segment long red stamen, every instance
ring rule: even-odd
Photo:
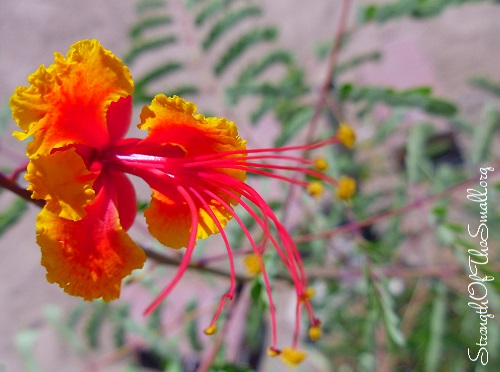
[[[268,224],[266,225],[262,220],[252,209],[252,208],[234,193],[230,191],[227,187],[213,181],[205,180],[205,182],[220,189],[232,198],[236,200],[255,220],[261,227],[264,233],[269,239],[275,248],[281,259],[291,272],[290,273],[296,285],[301,282],[295,269],[295,266],[291,260],[294,256],[285,255],[280,246],[270,232]],[[228,176],[221,175],[224,179],[224,185],[231,187],[232,189],[241,194],[254,203],[263,213],[267,218],[269,215],[269,211],[261,208],[259,204],[253,201],[251,196],[247,195],[246,191],[238,187],[238,183],[241,181],[236,181]],[[200,176],[208,178],[212,178],[211,174],[200,173]],[[288,249],[286,253],[290,253]]]
[[[275,217],[271,209],[266,215],[272,215],[280,236],[287,251],[288,257],[284,255],[274,238],[269,231],[265,231],[265,234],[269,235],[271,241],[285,264],[288,268],[294,282],[297,295],[296,314],[293,341],[293,348],[297,347],[300,331],[301,310],[304,303],[309,317],[310,324],[316,324],[316,320],[309,301],[305,294],[307,280],[304,273],[299,252],[288,233]],[[252,189],[251,187],[241,182],[223,174],[214,175],[202,172],[198,173],[205,182],[212,186],[216,186],[238,202],[241,206],[245,208],[262,228],[264,228],[264,224],[252,209],[240,198],[235,193],[227,188],[230,188],[243,195],[260,208],[260,203],[266,203],[259,196],[254,199],[247,191],[241,188]],[[295,270],[296,266],[300,269],[301,281]],[[260,256],[258,256],[260,262],[262,266]],[[218,185],[215,180],[218,180]]]
[[[187,247],[176,274],[167,287],[163,289],[157,297],[144,311],[144,315],[147,315],[154,311],[165,298],[169,294],[179,281],[186,270],[189,264],[195,246],[198,227],[198,212],[193,200],[187,191],[181,186],[177,186],[177,191],[182,195],[190,209],[191,215],[191,230]]]
[[[268,159],[284,160],[289,161],[306,164],[312,165],[311,164],[315,163],[309,159],[291,156],[271,154],[268,155],[243,156],[233,157],[229,155],[216,159],[209,160],[205,160],[197,161],[198,157],[195,157],[194,160],[187,163],[183,164],[184,167],[200,167],[213,164],[217,164],[226,160],[240,161]],[[183,160],[182,158],[178,160]],[[193,160],[192,158],[189,160]]]
[[[338,181],[328,176],[323,173],[312,170],[307,168],[301,167],[286,166],[278,165],[264,164],[245,162],[246,163],[240,162],[244,165],[250,167],[265,168],[272,169],[293,171],[302,173],[307,174],[316,178],[318,178],[330,183],[335,186],[338,186]],[[267,172],[267,176],[274,177],[273,173]],[[249,168],[248,171],[253,173],[253,169]]]
[[[190,192],[194,194],[202,204],[205,210],[210,216],[216,225],[224,241],[226,247],[229,260],[230,264],[230,288],[229,292],[223,295],[221,299],[217,310],[209,326],[211,326],[215,324],[221,313],[225,303],[226,298],[233,299],[235,290],[236,280],[234,261],[231,248],[225,232],[218,219],[204,198],[198,193],[196,189],[190,187]]]
[[[295,326],[293,338],[292,345],[293,348],[297,348],[298,341],[300,332],[300,328],[301,310],[301,302],[299,298],[297,298],[296,309],[295,322]]]
[[[262,261],[262,258],[258,247],[242,220],[240,218],[232,209],[227,203],[214,193],[209,190],[204,190],[205,193],[218,202],[233,216],[240,226],[244,232],[248,239],[258,259],[261,269],[268,297],[271,316],[272,341],[272,345],[276,347],[277,341],[277,330],[275,308],[273,299],[269,280],[266,269]]]
[[[224,174],[220,173],[215,175],[200,172],[199,175],[211,179],[216,182],[218,187],[222,187],[221,182],[222,180],[224,185],[232,185],[232,188],[236,191],[244,195],[256,205],[260,207],[267,216],[269,216],[274,223],[278,231],[280,237],[283,241],[290,259],[293,257],[299,269],[302,280],[301,281],[305,287],[306,283],[305,274],[301,262],[301,258],[295,245],[287,230],[284,227],[279,221],[272,210],[258,193],[250,186],[240,181],[236,181],[232,178]],[[284,263],[287,264],[287,260],[283,259]],[[287,265],[291,271],[293,269]]]
[[[222,152],[214,154],[202,155],[191,158],[196,161],[204,160],[221,158],[232,155],[243,155],[268,152],[272,153],[299,150],[310,150],[322,147],[329,144],[334,144],[339,142],[338,137],[330,137],[330,138],[310,144],[306,145],[300,145],[281,147],[274,148],[252,149],[237,150]]]
[[[295,328],[293,339],[293,347],[297,346],[300,330],[301,308],[305,305],[310,324],[317,324],[307,294],[307,280],[299,252],[293,240],[267,203],[252,187],[236,178],[224,173],[222,169],[231,169],[266,176],[304,187],[308,187],[308,182],[278,174],[272,171],[295,171],[315,177],[336,186],[336,180],[315,170],[301,166],[259,163],[258,160],[272,160],[293,162],[297,164],[314,165],[314,161],[293,156],[266,154],[266,152],[276,152],[311,149],[337,142],[336,137],[305,146],[292,146],[274,149],[240,150],[187,158],[175,157],[169,158],[131,153],[124,155],[114,155],[110,162],[113,166],[144,179],[155,189],[167,187],[170,178],[183,184],[196,185],[188,188],[189,192],[179,185],[177,191],[183,196],[191,211],[192,216],[197,216],[199,212],[191,196],[193,195],[212,219],[220,232],[225,243],[231,269],[231,283],[229,291],[222,296],[208,329],[213,330],[228,298],[233,299],[235,284],[234,258],[227,237],[219,220],[202,194],[209,196],[212,200],[217,202],[237,221],[256,255],[262,272],[270,307],[273,348],[277,341],[276,316],[269,278],[262,260],[262,254],[266,241],[270,241],[288,270],[294,283],[297,298]],[[194,248],[198,221],[192,220],[192,228],[188,248],[175,277],[146,310],[145,314],[151,312],[171,291],[180,279],[187,267]],[[258,246],[241,219],[220,193],[214,193],[218,190],[231,199],[231,204],[240,204],[263,230],[263,241]],[[271,231],[270,220],[276,229],[280,244]],[[244,201],[242,197],[249,200],[253,206]]]

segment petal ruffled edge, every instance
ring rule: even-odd
[[[110,137],[107,126],[106,113],[110,104],[133,93],[133,82],[128,68],[108,50],[104,49],[97,40],[83,40],[72,45],[65,58],[60,53],[55,53],[55,63],[46,68],[42,65],[28,79],[31,86],[17,88],[10,100],[13,117],[22,131],[12,133],[20,141],[34,134],[34,140],[28,147],[28,156],[32,157],[38,154],[48,154],[52,149],[72,144],[82,144],[97,148],[100,148],[109,143]]]
[[[184,150],[186,158],[246,149],[246,141],[242,140],[234,123],[223,118],[212,117],[206,118],[203,114],[198,114],[195,104],[176,96],[170,97],[160,94],[155,97],[150,106],[143,107],[141,114],[141,123],[137,126],[143,130],[148,130],[148,137],[142,142],[159,144],[166,143],[178,146]],[[245,172],[239,172],[243,178]]]
[[[157,95],[150,106],[145,106],[141,113],[141,123],[138,127],[144,130],[148,130],[148,137],[139,144],[145,147],[149,145],[159,146],[166,144],[182,149],[186,163],[193,161],[202,156],[228,153],[230,157],[245,157],[246,141],[242,140],[234,123],[223,118],[211,117],[207,118],[198,113],[194,104],[176,96],[170,97],[163,95]],[[189,208],[184,199],[179,197],[174,187],[167,187],[168,184],[181,185],[188,190],[193,184],[193,180],[200,179],[194,167],[190,171],[180,168],[178,172],[172,171],[173,178],[156,184],[147,180],[153,188],[153,192],[151,204],[144,212],[150,233],[166,246],[173,248],[186,247],[191,229],[191,217]],[[197,234],[197,239],[202,239],[219,232],[219,230],[210,215],[198,200],[197,203],[199,224]],[[207,199],[207,204],[223,228],[232,217],[231,213],[211,197],[204,195]],[[200,190],[207,189],[213,192],[228,204],[236,205],[237,201],[230,197],[226,193],[207,183],[204,187],[194,187]],[[246,171],[228,168],[220,168],[216,171],[240,181],[244,181],[246,177]],[[206,171],[213,173],[213,169],[207,168]],[[204,171],[203,165],[198,169]]]
[[[82,297],[86,300],[92,300],[102,297],[106,302],[119,297],[122,279],[128,275],[134,270],[142,268],[146,258],[144,251],[136,245],[120,225],[117,209],[108,194],[108,190],[102,188],[94,201],[86,207],[87,215],[79,221],[72,221],[61,218],[51,212],[45,207],[37,217],[37,242],[41,248],[42,256],[41,264],[47,269],[47,280],[52,283],[57,283],[68,294]]]
[[[63,151],[58,151],[48,155],[41,155],[35,158],[32,158],[27,168],[27,173],[24,178],[30,183],[28,190],[33,191],[32,198],[46,200],[46,209],[59,217],[75,221],[82,219],[86,214],[84,206],[91,202],[95,197],[95,192],[93,188],[93,184],[98,175],[88,171],[82,158],[77,153],[73,147]]]

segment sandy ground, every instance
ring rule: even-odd
[[[361,68],[348,77],[363,83],[390,85],[400,88],[429,84],[436,88],[436,93],[457,100],[471,114],[477,113],[487,97],[467,85],[468,77],[478,75],[488,76],[499,81],[500,71],[498,67],[500,24],[500,6],[484,5],[465,6],[447,11],[439,18],[421,22],[399,21],[387,26],[371,26],[360,32],[347,52],[352,54],[378,49],[384,53],[383,62]],[[128,0],[47,1],[23,0],[10,1],[2,0],[2,10],[0,14],[0,102],[3,112],[14,87],[26,84],[26,77],[41,64],[51,64],[53,51],[65,52],[72,43],[79,39],[96,38],[118,55],[123,55],[128,47],[127,30],[134,20],[134,1]],[[0,281],[0,371],[13,372],[26,370],[14,341],[23,330],[30,329],[36,332],[35,357],[43,371],[77,371],[84,367],[93,356],[75,356],[43,317],[43,308],[54,304],[68,310],[81,301],[67,296],[56,286],[47,284],[44,269],[39,265],[40,253],[35,241],[34,223],[37,209],[31,206],[22,221],[0,239]],[[313,4],[298,0],[262,2],[266,11],[264,21],[278,24],[281,30],[280,43],[285,47],[296,51],[299,62],[308,70],[308,80],[318,87],[324,76],[325,66],[314,57],[314,46],[331,37],[337,20],[338,1],[316,0]],[[21,165],[23,161],[24,145],[11,139],[8,132],[14,128],[12,123],[2,134],[0,159],[1,165],[10,164]],[[6,192],[0,195],[0,207],[12,199]],[[259,133],[250,133],[253,141],[261,143],[266,141]],[[270,363],[263,370],[282,370],[281,365]],[[106,371],[122,370],[119,363],[101,370]],[[200,101],[213,105],[217,100],[201,96]],[[183,13],[179,3],[173,3],[172,12]],[[244,115],[234,111],[234,119],[244,123]],[[281,328],[287,328],[286,316]]]

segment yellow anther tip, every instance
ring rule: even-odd
[[[315,296],[315,289],[311,287],[308,287],[305,292],[305,295],[307,299],[311,298]]]
[[[210,325],[212,326],[207,327],[204,331],[205,334],[208,335],[213,335],[217,330],[217,325],[215,324]]]
[[[292,366],[296,366],[302,362],[305,358],[306,357],[306,353],[295,349],[293,348],[284,348],[281,354],[282,359],[287,365]]]
[[[314,288],[310,287],[308,287],[302,294],[300,297],[300,300],[304,301],[308,300],[313,297],[315,296],[315,292]]]
[[[272,347],[271,347],[267,349],[267,352],[268,356],[273,357],[279,356],[281,353],[281,351]]]
[[[339,128],[337,132],[337,137],[340,143],[346,147],[347,148],[352,148],[354,145],[356,139],[356,135],[354,131],[347,123],[343,122],[341,122],[339,126]]]
[[[326,170],[328,167],[328,163],[325,158],[319,157],[314,160],[314,165],[317,170],[320,171]]]
[[[343,200],[348,200],[355,194],[356,190],[356,182],[353,178],[346,176],[342,176],[339,180],[337,195],[338,199]]]
[[[321,182],[319,181],[312,181],[307,185],[307,189],[308,193],[314,197],[318,198],[322,195],[323,191],[323,186]]]
[[[244,257],[243,259],[243,263],[249,275],[256,275],[261,274],[262,270],[258,256],[254,253],[255,254],[250,254]]]
[[[309,338],[313,341],[317,341],[322,335],[322,332],[319,326],[313,326],[309,328],[308,333]]]

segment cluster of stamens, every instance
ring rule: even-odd
[[[228,170],[251,173],[279,180],[302,187],[315,197],[322,196],[324,183],[332,185],[341,199],[348,199],[355,191],[355,182],[349,178],[342,178],[340,182],[322,172],[329,166],[324,158],[309,159],[302,157],[282,154],[291,151],[305,152],[339,142],[344,143],[341,137],[337,136],[313,144],[278,148],[249,150],[245,149],[192,157],[186,156],[170,157],[151,155],[155,150],[150,150],[147,154],[133,153],[133,147],[119,153],[119,149],[106,161],[106,165],[140,177],[157,190],[175,187],[179,196],[191,211],[191,227],[189,241],[184,255],[176,274],[170,283],[146,309],[145,314],[151,313],[173,289],[187,268],[195,246],[199,220],[199,210],[204,210],[211,218],[217,227],[225,244],[229,260],[231,285],[228,292],[223,295],[210,324],[205,330],[206,335],[213,335],[217,329],[217,321],[224,308],[225,300],[234,298],[236,283],[235,264],[232,250],[227,236],[220,222],[211,207],[214,203],[223,208],[240,226],[253,250],[252,258],[253,274],[262,274],[268,298],[271,318],[271,347],[267,350],[270,356],[282,355],[284,359],[293,364],[302,360],[305,355],[296,350],[300,334],[301,312],[305,308],[310,326],[308,333],[311,340],[317,340],[321,336],[320,322],[314,315],[310,300],[314,292],[308,285],[301,257],[295,243],[270,206],[255,189],[243,181],[228,174]],[[270,280],[263,261],[263,255],[268,244],[272,245],[286,268],[295,287],[296,299],[296,319],[292,347],[281,350],[277,347],[277,331],[275,307],[272,294]],[[256,222],[263,231],[263,240],[257,243],[241,218],[234,210],[231,204],[235,205],[239,204]],[[285,175],[276,171],[286,171],[309,176],[314,181],[307,181],[295,176]],[[294,165],[282,165],[284,161]]]

